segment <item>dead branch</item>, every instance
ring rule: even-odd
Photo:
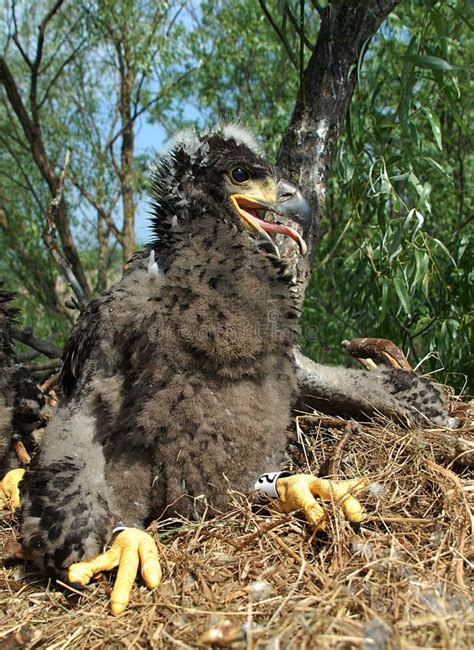
[[[40,352],[36,350],[32,349],[17,354],[17,358],[20,363],[27,363],[32,361],[37,358],[40,354]]]
[[[37,373],[38,372],[42,372],[50,370],[56,370],[61,367],[62,362],[60,358],[56,358],[51,360],[50,362],[39,364],[25,364],[25,368],[31,372]]]
[[[41,353],[50,358],[55,359],[59,358],[61,355],[61,351],[48,339],[41,339],[37,338],[33,335],[32,330],[28,328],[23,330],[13,329],[13,338],[23,343],[29,347]]]
[[[340,478],[340,466],[343,452],[346,444],[351,434],[359,432],[359,425],[355,422],[348,422],[345,428],[343,435],[332,450],[332,453],[328,463],[328,467],[327,476],[335,481]]]
[[[31,457],[21,440],[16,440],[14,444],[14,449],[19,461],[24,466],[28,466],[31,461]]]
[[[56,233],[56,217],[62,201],[64,183],[70,160],[70,151],[67,150],[56,193],[49,205],[46,217],[46,222],[42,237],[52,257],[62,271],[74,293],[77,301],[77,306],[82,309],[86,305],[88,301],[80,283],[75,274],[70,264],[60,250],[57,244]]]
[[[60,373],[58,372],[53,374],[40,385],[39,387],[42,392],[46,394],[50,392],[54,387],[58,385],[59,381]],[[54,398],[52,399],[55,399],[55,395]]]
[[[86,187],[75,178],[71,178],[72,182],[82,195],[98,213],[99,217],[104,220],[108,228],[118,242],[123,243],[123,234],[115,224],[111,215],[108,211],[106,211],[102,205],[100,205],[96,198],[88,191]]]

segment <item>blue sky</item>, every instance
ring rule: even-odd
[[[156,150],[157,154],[162,150],[167,138],[165,130],[156,123],[151,124],[144,120],[139,126],[136,136],[136,153],[140,154],[151,148]],[[138,244],[143,244],[147,242],[149,238],[149,234],[147,200],[147,196],[139,195],[136,215],[135,232]]]
[[[157,123],[151,123],[147,121],[146,116],[139,121],[136,133],[135,146],[135,153],[138,155],[142,154],[145,150],[150,151],[150,149],[154,150],[157,156],[164,147],[168,139],[165,129]],[[137,200],[137,207],[135,229],[137,244],[142,245],[148,241],[150,235],[147,199],[147,195],[138,195]],[[184,110],[184,118],[190,122],[190,123],[202,117],[198,110],[193,105],[187,104]]]

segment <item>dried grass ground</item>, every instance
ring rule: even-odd
[[[316,415],[297,418],[289,447],[288,469],[316,473],[327,466],[341,478],[369,475],[373,483],[362,499],[368,517],[357,534],[342,518],[336,504],[328,504],[330,530],[326,539],[314,536],[304,522],[293,516],[271,514],[236,493],[234,512],[205,523],[167,522],[152,527],[160,549],[164,575],[162,587],[152,592],[136,584],[129,609],[117,619],[109,613],[109,583],[107,575],[80,594],[37,575],[29,564],[6,563],[1,573],[0,628],[0,650],[19,648],[194,648],[213,639],[224,645],[240,648],[295,648],[384,650],[394,648],[443,648],[457,650],[474,647],[474,612],[468,584],[472,574],[472,519],[469,501],[473,488],[468,467],[447,460],[447,443],[443,430],[405,430],[392,423],[366,423],[353,430],[339,455],[336,445],[349,429],[345,422]],[[452,400],[452,410],[461,421],[461,436],[468,441],[474,441],[473,414],[467,406]],[[1,521],[0,544],[18,533],[13,517],[5,513]],[[468,447],[463,447],[461,462],[467,460]]]

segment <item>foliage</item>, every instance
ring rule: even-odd
[[[145,182],[145,171],[151,160],[151,151],[134,155],[135,123],[152,107],[165,111],[171,102],[170,90],[186,70],[172,44],[180,38],[181,26],[174,20],[182,8],[165,2],[91,0],[73,6],[59,2],[30,3],[24,2],[6,2],[0,24],[1,56],[6,62],[26,111],[37,130],[37,139],[44,152],[42,159],[51,176],[58,175],[67,150],[71,151],[71,162],[64,198],[85,277],[95,293],[117,278],[120,267],[117,250],[127,257],[133,247],[133,226],[136,199]],[[31,142],[23,130],[8,92],[0,83],[0,233],[0,274],[7,279],[9,288],[17,291],[24,323],[36,322],[36,332],[43,335],[52,330],[64,337],[76,315],[64,307],[67,288],[51,261],[42,241],[45,218],[52,191],[35,158]],[[128,190],[132,200],[124,201]]]
[[[423,366],[425,372],[443,367],[449,370],[448,382],[461,389],[466,374],[472,378],[472,229],[473,197],[467,180],[472,173],[471,130],[473,108],[469,63],[473,59],[472,19],[467,0],[402,2],[370,44],[356,71],[358,82],[330,182],[321,237],[303,315],[303,346],[310,355],[325,362],[348,362],[339,342],[352,336],[377,335],[401,342],[414,364],[431,354]],[[123,126],[119,122],[120,59],[111,32],[119,30],[121,44],[128,42],[132,110],[170,131],[192,122],[203,123],[240,117],[260,135],[269,156],[274,158],[295,102],[302,69],[317,35],[319,21],[317,9],[328,3],[222,0],[182,4],[97,0],[63,8],[49,24],[39,91],[48,95],[41,109],[42,134],[49,157],[59,170],[67,147],[73,152],[66,198],[83,265],[96,292],[118,272],[121,244],[114,226],[120,230],[124,187],[119,174]],[[27,323],[35,322],[39,334],[67,331],[72,314],[63,308],[64,288],[40,240],[49,196],[44,181],[33,164],[18,125],[0,89],[0,226],[4,236],[0,244],[0,274],[8,280],[9,289],[19,289]],[[28,69],[11,36],[17,31],[28,52],[34,47],[38,22],[52,3],[6,3],[0,35],[6,37],[4,49],[23,94],[28,97]],[[151,150],[138,155],[132,146],[134,204],[144,186]],[[261,9],[266,6],[281,33],[279,37]],[[305,46],[301,46],[300,11],[303,6]],[[113,270],[102,279],[96,269],[105,265]],[[12,5],[17,7],[17,26],[12,25]],[[88,188],[92,201],[80,189]]]
[[[203,0],[197,9],[189,9],[187,22],[189,31],[186,40],[186,55],[196,63],[196,71],[177,89],[175,104],[164,120],[153,111],[152,118],[163,121],[169,133],[177,129],[193,124],[201,127],[218,120],[231,121],[241,120],[244,124],[255,131],[270,156],[274,158],[283,133],[288,125],[288,121],[298,90],[298,77],[285,51],[281,48],[279,39],[263,14],[257,2],[218,0]]]
[[[402,343],[414,364],[431,355],[423,367],[424,372],[442,367],[447,370],[435,376],[461,389],[467,378],[473,379],[472,340],[472,242],[473,195],[467,181],[474,168],[470,149],[473,112],[469,62],[474,52],[466,3],[454,5],[435,3],[428,8],[417,3],[402,3],[370,45],[370,49],[357,70],[359,78],[344,136],[339,143],[337,164],[332,177],[327,206],[327,217],[306,302],[304,319],[307,326],[318,323],[317,335],[304,343],[311,354],[327,361],[344,361],[344,355],[336,346],[346,337],[379,335]]]

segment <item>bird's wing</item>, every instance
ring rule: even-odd
[[[299,350],[295,349],[294,354],[297,370],[299,394],[298,406],[304,409],[311,408],[334,415],[349,415],[353,417],[380,415],[403,422],[410,421],[424,421],[450,427],[454,426],[454,421],[448,415],[444,398],[440,390],[423,377],[419,377],[413,372],[397,369],[383,368],[371,371],[338,367],[332,367],[316,363],[303,355]]]
[[[95,342],[97,338],[101,320],[101,311],[105,303],[111,299],[110,294],[105,294],[90,302],[84,309],[80,315],[70,335],[63,352],[62,359],[63,363],[59,381],[63,391],[64,395],[69,396],[72,392],[80,375],[85,363],[89,358]]]
[[[95,299],[88,303],[80,315],[74,326],[62,355],[63,364],[60,376],[60,382],[64,395],[69,396],[73,391],[86,363],[95,349],[100,358],[99,348],[103,340],[112,342],[112,332],[130,323],[137,312],[136,306],[132,305],[135,296],[141,306],[140,300],[143,296],[144,279],[147,275],[147,267],[149,255],[148,250],[136,254],[129,260],[123,276],[119,282]],[[99,365],[110,367],[111,361],[111,356],[109,352],[98,360]],[[129,313],[129,320],[125,319],[120,326],[114,324],[119,313]]]

